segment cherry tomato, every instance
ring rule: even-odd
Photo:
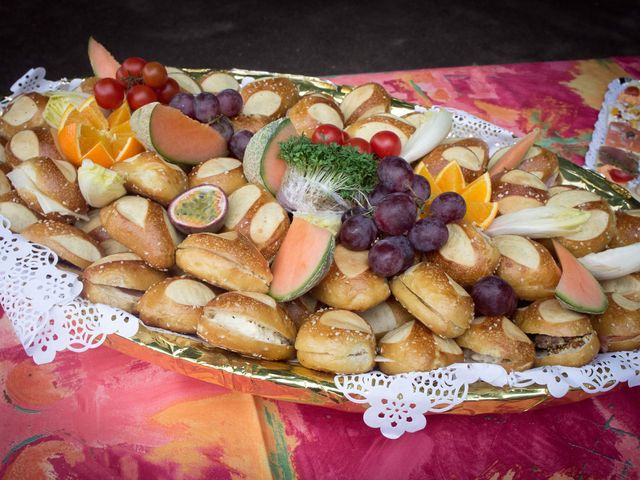
[[[138,77],[142,77],[142,71],[146,63],[145,60],[140,57],[130,57],[125,59],[122,65],[129,73],[130,76]]]
[[[625,183],[630,181],[634,179],[636,177],[635,176],[627,173],[619,169],[613,168],[615,169],[612,169],[608,172],[612,180],[617,183]]]
[[[116,80],[120,83],[126,88],[128,84],[129,73],[124,66],[120,66],[116,72]]]
[[[121,104],[124,98],[124,86],[116,80],[112,78],[104,78],[97,81],[94,87],[94,94],[96,101],[100,107],[107,109],[115,109]]]
[[[344,145],[345,141],[344,132],[339,128],[331,124],[320,124],[315,130],[311,138],[312,143],[321,144],[327,144],[336,143],[340,145]]]
[[[153,88],[160,88],[164,86],[167,82],[168,78],[168,74],[166,69],[163,65],[158,62],[149,62],[144,65],[142,72],[142,76],[145,84]]]
[[[401,142],[399,137],[393,131],[381,131],[372,136],[370,140],[371,147],[373,151],[378,157],[383,158],[387,156],[398,156],[401,151]]]
[[[127,100],[132,110],[135,110],[147,104],[152,102],[157,101],[157,96],[155,91],[150,87],[146,85],[135,85],[128,91],[127,96]]]
[[[625,88],[624,93],[631,96],[639,96],[640,94],[640,90],[638,87],[634,86],[630,86],[630,87]]]
[[[160,102],[164,104],[168,104],[172,99],[180,90],[178,83],[173,79],[169,78],[164,86],[156,90],[157,95]]]
[[[358,149],[362,153],[372,153],[372,149],[370,143],[363,139],[358,137],[353,137],[355,138],[350,138],[346,141],[345,145],[349,145],[354,147]]]

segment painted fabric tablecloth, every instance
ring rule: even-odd
[[[640,478],[640,389],[621,389],[575,404],[512,415],[429,416],[427,429],[391,441],[363,424],[361,415],[259,398],[234,392],[170,372],[103,347],[80,354],[60,352],[52,364],[37,366],[25,355],[5,317],[0,320],[0,477],[8,479],[70,478],[122,479],[247,479],[280,478],[381,479],[456,478],[503,479],[526,478]],[[613,78],[624,76],[640,77],[640,57],[598,60],[437,69],[340,76],[331,80],[354,85],[370,81],[381,82],[393,96],[420,103],[422,99],[410,82],[414,82],[437,104],[460,108],[521,134],[539,126],[545,134],[542,144],[578,163],[582,162],[606,87]]]

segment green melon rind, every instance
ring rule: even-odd
[[[328,272],[331,266],[336,245],[335,240],[335,236],[331,235],[326,249],[316,267],[306,279],[301,283],[299,287],[292,291],[288,292],[276,293],[270,287],[269,295],[277,301],[280,302],[285,302],[290,301],[303,295],[309,291],[319,283]]]
[[[130,125],[136,137],[145,147],[148,150],[158,153],[154,147],[151,138],[150,128],[151,120],[151,116],[156,106],[161,104],[158,102],[152,102],[134,111],[130,119]]]
[[[567,309],[586,314],[602,314],[608,309],[608,300],[604,293],[601,301],[599,305],[587,306],[579,303],[571,299],[569,294],[557,290],[556,288],[555,296],[562,305]]]
[[[282,129],[292,122],[287,118],[281,118],[266,125],[256,132],[249,141],[245,150],[243,161],[243,172],[248,182],[264,186],[271,194],[275,195],[278,191],[267,183],[264,164],[265,156],[274,139]]]

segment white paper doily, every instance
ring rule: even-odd
[[[10,89],[12,95],[3,99],[0,103],[0,109],[5,108],[8,103],[16,96],[25,93],[33,92],[44,93],[52,91],[71,91],[78,87],[81,83],[83,79],[73,79],[71,80],[63,79],[56,81],[45,80],[46,70],[42,67],[36,68],[32,68],[13,84]]]
[[[55,357],[56,353],[65,349],[79,352],[102,345],[108,334],[115,333],[128,337],[133,336],[138,331],[138,319],[124,311],[105,305],[94,305],[79,297],[83,285],[75,274],[56,268],[58,257],[46,247],[29,242],[20,235],[10,232],[8,220],[0,215],[0,302],[27,354],[38,364],[50,363]]]
[[[377,371],[358,375],[337,375],[334,380],[340,392],[352,402],[369,405],[363,416],[365,423],[372,428],[378,428],[385,437],[395,439],[407,432],[414,432],[425,428],[427,423],[425,413],[445,412],[465,401],[470,385],[478,381],[483,381],[497,387],[525,387],[535,384],[546,386],[550,394],[556,398],[563,397],[572,388],[579,388],[591,394],[609,391],[621,382],[627,382],[631,387],[640,385],[640,351],[599,354],[589,365],[580,368],[562,367],[543,367],[509,374],[499,365],[473,363],[453,365],[424,373],[417,372],[389,376]]]

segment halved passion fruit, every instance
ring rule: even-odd
[[[221,229],[228,211],[228,200],[222,189],[214,185],[204,184],[192,188],[184,192],[175,198],[168,207],[168,214],[171,222],[177,229],[186,234],[204,232],[216,232]]]

